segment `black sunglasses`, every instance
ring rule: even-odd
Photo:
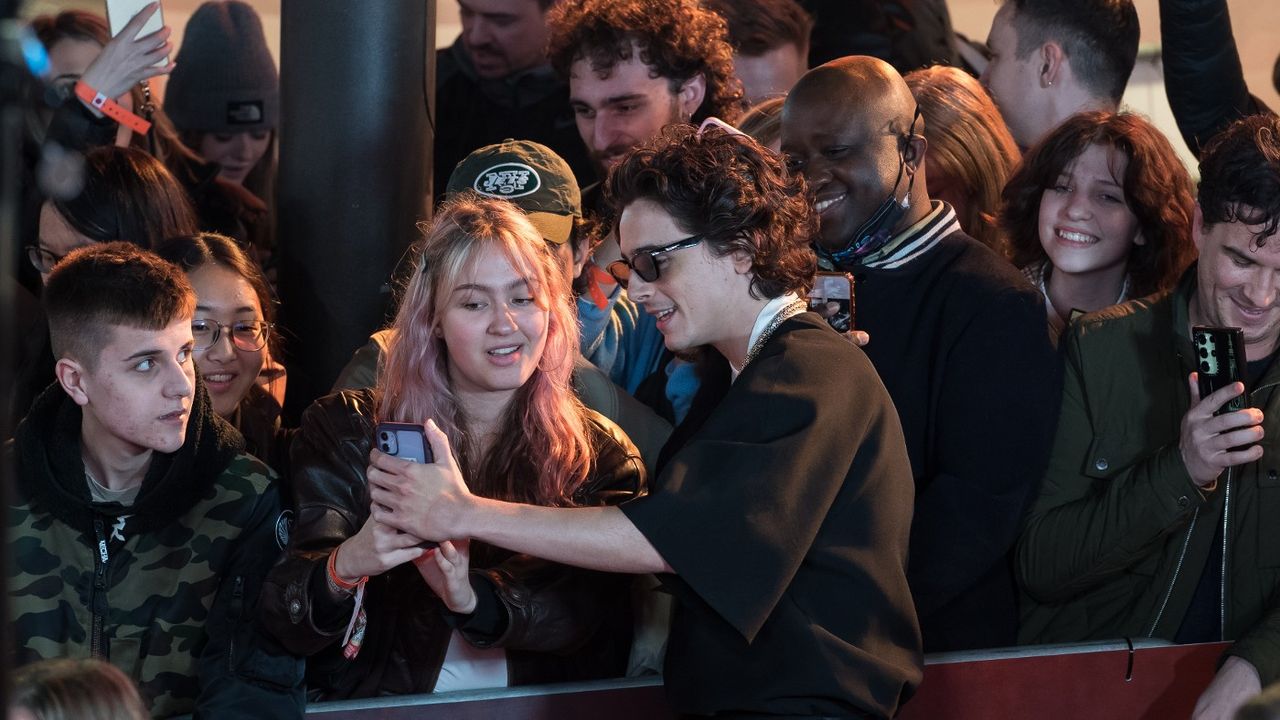
[[[636,273],[644,282],[655,282],[660,276],[657,260],[657,256],[670,252],[690,248],[699,244],[704,238],[698,234],[677,241],[668,245],[648,250],[642,250],[633,255],[630,260],[624,259],[615,261],[608,266],[607,270],[622,287],[626,288],[632,271]]]

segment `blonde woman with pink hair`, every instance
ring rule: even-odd
[[[433,423],[450,436],[457,462],[474,493],[498,499],[552,506],[600,505],[621,502],[643,491],[643,467],[636,449],[614,424],[580,404],[568,384],[579,338],[568,280],[553,252],[519,209],[507,202],[464,193],[443,205],[417,249],[416,265],[404,289],[378,387],[323,397],[307,410],[291,452],[293,484],[298,515],[286,556],[271,574],[263,597],[267,625],[291,651],[308,657],[308,683],[313,698],[334,699],[576,680],[622,675],[631,637],[627,577],[585,571],[467,541],[442,542],[436,547],[372,520],[367,475],[377,422]]]

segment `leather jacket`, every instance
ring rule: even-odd
[[[1246,83],[1238,49],[1233,34],[1227,0],[1160,0],[1161,50],[1166,92],[1173,115],[1185,142],[1198,159],[1207,141],[1237,120],[1253,114],[1271,114],[1272,110],[1256,96],[1250,93]]]
[[[368,517],[370,501],[365,475],[374,432],[376,403],[371,389],[339,392],[316,401],[303,415],[302,426],[289,450],[298,518],[285,556],[269,574],[262,597],[264,625],[291,651],[308,657],[308,683],[312,700],[432,692],[454,628],[477,647],[499,647],[506,650],[510,685],[617,677],[625,672],[631,636],[628,576],[577,569],[474,542],[471,550],[472,582],[478,597],[477,611],[466,617],[449,612],[409,562],[368,580],[363,601],[368,625],[357,657],[347,661],[340,646],[355,604],[350,598],[335,603],[326,586],[325,565],[329,552],[360,529]],[[589,410],[588,431],[594,452],[594,474],[573,498],[578,505],[615,505],[644,493],[645,469],[636,449],[616,425]]]

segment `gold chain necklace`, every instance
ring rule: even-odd
[[[787,320],[806,311],[808,307],[806,301],[798,299],[781,309],[766,326],[749,350],[743,365],[743,371],[756,358],[779,326]]]

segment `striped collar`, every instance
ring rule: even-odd
[[[940,200],[932,200],[930,213],[916,223],[894,236],[881,248],[865,257],[858,263],[858,267],[882,269],[892,269],[901,268],[913,260],[924,255],[943,238],[961,229],[959,222],[953,209],[950,205]],[[820,264],[826,269],[833,269],[827,261],[821,259]]]

